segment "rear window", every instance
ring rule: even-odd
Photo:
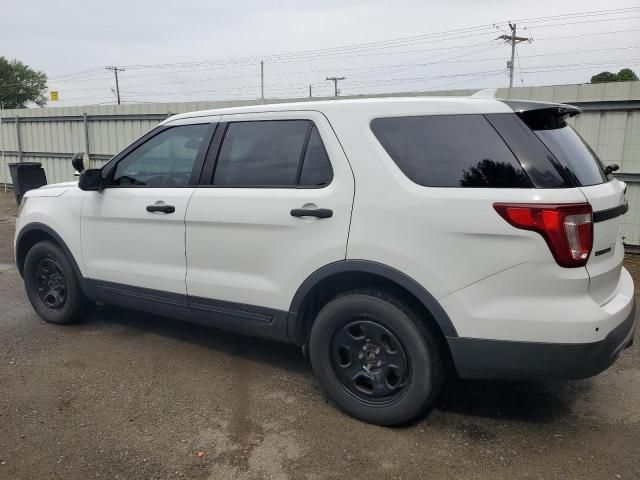
[[[483,115],[442,115],[386,118],[375,119],[370,123],[373,133],[389,155],[407,177],[420,185],[436,187],[501,188],[533,188],[532,183],[511,151]]]
[[[597,156],[580,136],[566,121],[567,116],[558,116],[553,109],[541,109],[523,112],[519,114],[527,125],[547,147],[564,169],[566,173],[572,177],[577,186],[586,186],[600,184],[608,180],[604,172],[601,162]]]

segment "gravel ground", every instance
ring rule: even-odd
[[[123,310],[101,307],[81,325],[62,327],[43,323],[28,304],[20,277],[13,265],[12,242],[16,209],[11,196],[0,194],[0,479],[154,479],[177,478],[202,479],[449,478],[472,479],[640,479],[640,345],[627,350],[611,369],[590,380],[534,383],[483,381],[457,382],[447,387],[436,407],[426,418],[406,428],[381,428],[359,422],[339,412],[326,399],[297,348]],[[640,276],[640,256],[628,256],[626,263],[638,283]]]

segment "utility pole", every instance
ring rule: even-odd
[[[114,72],[115,77],[115,81],[117,100],[118,105],[122,104],[121,103],[120,92],[119,88],[118,75],[119,70],[120,71],[125,71],[125,69],[117,67],[118,66],[107,66],[106,69]]]
[[[264,102],[264,61],[261,61],[260,64],[261,84],[261,98]]]
[[[312,84],[309,84],[309,98],[312,98]]]
[[[530,39],[525,37],[519,37],[516,35],[517,31],[516,23],[513,24],[509,21],[509,27],[511,31],[511,35],[502,35],[497,38],[502,39],[507,43],[511,44],[511,59],[507,62],[507,66],[509,70],[509,88],[513,88],[514,62],[515,58],[516,46],[519,43],[527,41],[530,41]]]
[[[4,132],[3,131],[2,112],[4,109],[4,102],[0,99],[0,139],[2,142],[2,166],[4,186],[4,193],[8,192],[7,191],[7,172],[8,166],[6,165],[5,158]]]
[[[327,76],[326,81],[333,81],[334,83],[334,96],[337,97],[339,93],[338,86],[338,82],[347,78],[345,77],[328,77]]]

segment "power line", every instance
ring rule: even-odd
[[[389,55],[396,55],[461,49],[462,45],[451,45],[421,49],[406,49],[414,44],[422,46],[453,41],[465,38],[489,35],[495,27],[487,25],[478,26],[350,45],[319,49],[297,51],[270,55],[261,58],[282,64],[322,60],[331,61],[338,61],[349,58]],[[532,18],[517,19],[519,26],[542,28],[563,25],[629,20],[637,18],[632,14],[640,12],[640,7],[625,8],[573,13]],[[255,68],[257,56],[222,60],[204,60],[189,62],[154,64],[142,64],[127,66],[127,69],[149,69],[170,70],[137,75],[127,75],[127,79],[142,76],[173,75],[180,72],[196,72],[213,69],[230,69]],[[399,69],[413,69],[430,65],[461,62],[458,58],[465,58],[481,53],[480,49],[475,52],[467,52],[432,62],[419,61],[391,65],[339,68],[345,71],[364,71],[349,78],[356,79],[379,74],[380,70]],[[99,77],[104,71],[104,66],[56,76],[50,79],[51,83],[72,84],[97,82],[105,80]],[[254,72],[243,75],[218,76],[213,78],[139,84],[130,87],[168,84],[184,84],[217,80],[256,77]],[[612,31],[587,33],[558,37],[536,38],[536,42],[563,38],[573,38],[636,32],[640,29],[628,29]],[[512,55],[510,73],[512,83],[514,64],[514,53],[517,58],[521,76],[523,71],[517,49],[512,44]],[[269,73],[272,77],[305,73],[286,71]],[[120,90],[117,77],[117,71],[113,71],[116,78],[116,93],[120,104]],[[468,59],[463,62],[493,61],[498,59]],[[525,56],[521,58],[540,56],[563,54],[563,52]],[[307,73],[324,73],[327,69],[306,70]],[[90,87],[73,90],[101,90],[105,87]],[[288,86],[275,86],[271,88],[276,92]],[[245,86],[236,91],[258,88],[253,86]],[[261,97],[264,95],[264,81],[261,81]],[[334,81],[334,94],[337,94],[337,81]],[[161,95],[178,94],[181,92],[166,92]],[[354,80],[348,80],[347,85],[355,85]],[[466,47],[482,46],[482,42]],[[309,85],[306,81],[304,86],[305,92]],[[122,67],[109,67],[114,68],[123,71]],[[231,91],[228,89],[220,89],[217,91]],[[620,50],[635,47],[621,47]],[[446,55],[440,52],[436,57]],[[425,59],[435,58],[431,55]],[[465,78],[462,82],[470,81]]]
[[[483,75],[488,75],[492,76],[504,72],[500,69],[489,70],[451,74],[437,75],[417,77],[359,81],[345,80],[349,85],[362,87],[371,84],[398,84],[429,80],[448,78],[467,77],[473,77]],[[608,62],[586,62],[570,64],[540,65],[521,69],[526,73],[539,73],[552,71],[571,70],[589,68],[597,66],[603,66],[616,65],[619,63],[610,61]],[[171,93],[183,95],[196,95],[205,93],[226,92],[249,90],[255,90],[256,85],[243,87],[198,90],[186,91],[177,91]],[[275,93],[277,91],[282,92],[289,91],[293,88],[308,89],[308,84],[302,83],[296,84],[281,85],[270,87]],[[128,93],[136,95],[149,96],[167,95],[167,92],[161,92],[125,91]],[[634,62],[640,59],[626,59],[619,62]]]
[[[467,38],[471,36],[477,36],[480,31],[484,30],[488,32],[492,29],[492,25],[480,25],[474,27],[470,27],[386,40],[357,44],[321,49],[306,50],[274,54],[261,57],[265,60],[269,60],[274,62],[299,61],[301,57],[315,59],[330,56],[340,56],[346,53],[360,52],[373,49],[378,50],[382,48],[398,48],[409,44],[439,42],[450,40],[454,35],[454,38]],[[261,59],[257,57],[245,57],[243,58],[233,58],[221,60],[204,60],[189,62],[124,65],[129,69],[166,68],[211,65],[244,65],[254,63]],[[598,15],[611,14],[617,12],[623,13],[633,11],[640,11],[640,7],[632,7],[625,9],[611,10],[607,13],[595,12],[590,15]],[[577,14],[566,14],[549,17],[537,17],[545,19],[562,18]],[[622,17],[611,19],[602,19],[602,21],[621,20],[626,20],[630,17]],[[523,19],[522,21],[538,20],[534,19]],[[581,15],[586,15],[590,12],[585,12]],[[464,33],[472,35],[459,35]],[[590,20],[593,22],[598,20]]]
[[[453,34],[476,32],[480,30],[491,30],[493,26],[488,24],[456,29],[371,42],[320,49],[306,50],[269,55],[266,59],[278,58],[297,57],[311,53],[331,53],[339,55],[345,51],[378,48],[382,46],[403,46],[407,43],[421,42],[422,40],[443,37],[437,41],[446,41]],[[574,19],[587,17],[634,13],[640,12],[640,7],[627,7],[623,8],[570,13],[541,17],[519,18],[513,21],[532,25],[537,21],[540,26],[545,22],[557,19]],[[200,65],[204,63],[219,65],[229,61],[234,65],[240,61],[246,64],[255,63],[258,56],[224,60],[206,60],[194,62],[190,62],[155,64],[143,64],[125,65],[124,68],[134,69],[141,68],[161,68],[177,66]],[[52,81],[62,81],[98,73],[104,68],[97,67],[91,69],[54,76],[48,80]],[[621,17],[612,19],[602,19],[603,21],[622,20],[632,19],[637,17]],[[618,33],[616,32],[603,32],[600,34],[609,33]],[[556,26],[552,24],[546,26]]]
[[[520,74],[521,85],[523,86],[524,82],[524,78],[523,77],[521,64],[520,59],[520,57],[517,50],[516,51],[516,55],[518,67]]]

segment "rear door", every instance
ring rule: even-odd
[[[346,157],[327,119],[319,112],[297,111],[253,114],[224,115],[208,154],[203,185],[193,193],[186,216],[187,284],[190,306],[197,309],[235,311],[250,305],[287,311],[296,290],[307,277],[320,267],[345,258],[354,192],[354,179]],[[269,320],[264,316],[251,314],[253,320]]]

